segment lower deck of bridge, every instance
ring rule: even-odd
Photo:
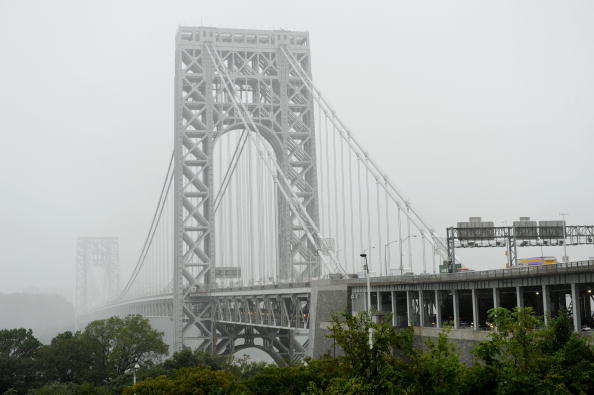
[[[499,288],[476,288],[449,290],[371,291],[371,311],[381,317],[388,313],[392,313],[392,325],[399,327],[411,326],[436,327],[451,326],[456,329],[463,328],[472,328],[476,330],[488,330],[491,323],[487,312],[494,307],[504,307],[512,310],[516,306],[532,308],[536,315],[542,316],[545,322],[551,317],[555,316],[563,309],[567,310],[572,317],[575,331],[594,329],[594,283],[568,283],[570,284],[505,287]],[[367,311],[367,294],[360,292],[352,295],[352,312]]]

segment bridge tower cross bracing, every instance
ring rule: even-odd
[[[174,308],[173,315],[175,348],[180,349],[184,345],[213,350],[217,330],[213,318],[215,305],[207,293],[216,286],[216,272],[214,206],[215,192],[213,182],[213,148],[218,138],[226,132],[246,129],[265,138],[274,152],[278,164],[304,208],[315,223],[319,222],[314,126],[313,99],[305,83],[283,53],[281,46],[290,50],[307,74],[311,75],[309,40],[308,33],[302,32],[180,27],[176,38],[174,172]],[[286,201],[280,197],[277,202],[278,256],[277,263],[280,282],[303,281],[319,277],[321,272],[319,255]],[[219,71],[211,50],[222,62],[225,74],[231,76],[235,100],[240,100],[252,121],[247,127],[228,93],[227,81]]]
[[[119,276],[119,245],[118,238],[114,237],[78,237],[76,244],[76,272],[75,295],[75,310],[77,314],[85,311],[92,307],[96,307],[109,302],[116,297],[120,291]],[[89,277],[92,273],[93,268],[99,268],[103,273],[103,279],[98,279],[100,284],[96,284],[102,289],[92,288],[89,283]],[[93,295],[93,303],[89,299],[89,291],[100,292],[100,295]]]

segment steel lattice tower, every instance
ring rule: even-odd
[[[114,237],[82,237],[77,239],[76,248],[76,269],[75,306],[76,312],[83,312],[89,308],[92,304],[96,306],[115,298],[120,290],[119,277],[119,247],[118,238]],[[103,277],[102,281],[103,285],[102,295],[94,295],[94,303],[89,303],[88,292],[89,292],[88,279],[89,274],[92,267],[99,267],[103,272]]]
[[[318,194],[316,176],[313,100],[301,78],[291,67],[281,48],[290,50],[307,73],[311,74],[309,43],[308,33],[300,32],[181,27],[176,36],[174,175],[175,207],[174,232],[175,253],[174,274],[174,328],[176,350],[185,344],[207,349],[219,335],[212,319],[212,305],[207,292],[216,285],[216,267],[213,201],[213,148],[217,138],[225,132],[246,129],[223,87],[224,82],[208,49],[214,48],[235,85],[232,89],[242,101],[258,129],[256,132],[265,137],[275,153],[277,162],[313,221],[318,222]],[[319,257],[286,202],[278,199],[278,270],[281,281],[299,281],[318,277],[320,273]]]

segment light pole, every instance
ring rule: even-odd
[[[371,254],[371,250],[377,248],[374,246],[369,246],[361,252],[363,253],[361,254],[366,254],[365,261],[367,265],[367,253]],[[380,269],[380,274],[381,272],[381,262],[379,263]],[[371,261],[371,255],[369,257],[369,261]],[[368,271],[369,273],[369,270]]]
[[[136,363],[133,368],[133,385],[136,385],[136,370],[140,368],[139,364],[137,363]]]
[[[566,244],[566,226],[565,217],[569,214],[565,213],[560,213],[561,218],[562,216],[563,222],[563,254],[564,254],[563,258],[563,262],[567,263],[569,260],[567,255]]]
[[[384,254],[386,258],[386,271],[389,266],[390,262],[387,259],[387,250],[388,246],[394,243],[399,243],[400,247],[400,267],[399,267],[401,277],[403,274],[403,262],[402,243],[405,241],[411,238],[417,237],[417,235],[412,235],[406,237],[402,239],[389,241],[385,244],[384,248],[385,250]]]
[[[388,270],[390,266],[389,263],[390,263],[388,257],[388,246],[394,243],[397,243],[401,241],[399,240],[393,240],[387,242],[384,247],[384,254],[386,271],[386,275],[388,274]]]
[[[369,270],[367,260],[367,254],[361,252],[360,256],[362,259],[363,264],[363,268],[366,274],[367,296],[367,312],[371,324],[371,296],[370,285]],[[368,331],[369,340],[368,341],[370,349],[373,347],[372,332],[371,326],[369,326]]]

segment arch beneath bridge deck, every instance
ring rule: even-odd
[[[249,349],[257,349],[262,351],[271,357],[277,366],[287,366],[288,364],[286,360],[277,352],[269,349],[261,345],[253,344],[243,344],[234,347],[233,352],[235,354],[241,351]]]

